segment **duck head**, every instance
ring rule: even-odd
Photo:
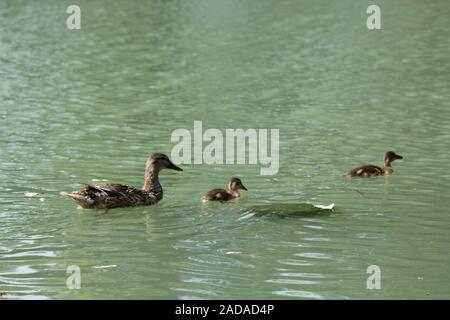
[[[158,172],[163,169],[170,169],[178,171],[183,171],[181,168],[172,163],[172,161],[165,154],[159,153],[153,153],[149,158],[147,161],[147,168],[152,168]]]
[[[385,153],[384,160],[386,166],[390,166],[391,162],[392,162],[396,160],[403,159],[403,157],[399,155],[392,151],[389,151]]]
[[[229,189],[234,191],[241,190],[246,190],[247,192],[247,188],[243,185],[241,180],[239,178],[235,178],[235,177],[231,179],[229,183]]]

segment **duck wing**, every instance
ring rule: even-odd
[[[118,184],[87,184],[84,189],[79,192],[79,193],[87,198],[92,200],[92,205],[89,207],[98,208],[112,208],[134,206],[142,205],[157,202],[156,197],[154,201],[150,201],[149,195],[138,189],[126,185]]]
[[[121,184],[107,183],[105,184],[86,184],[84,189],[80,192],[83,192],[96,195],[98,193],[109,196],[110,197],[121,197],[129,195],[131,193],[138,191],[137,189]]]
[[[346,176],[352,176],[350,177],[361,176],[376,176],[383,175],[385,174],[384,169],[378,166],[372,165],[365,165],[360,167],[353,169],[346,173]]]

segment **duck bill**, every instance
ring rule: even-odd
[[[183,169],[182,169],[171,162],[170,163],[168,167],[167,165],[167,169],[170,169],[178,171],[183,171]]]
[[[243,185],[241,185],[241,189],[246,190],[244,191],[248,191],[248,189]]]
[[[403,159],[403,156],[397,155],[396,154],[396,159],[400,159],[399,160]]]

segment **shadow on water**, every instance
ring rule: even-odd
[[[327,206],[321,207],[306,203],[294,203],[290,204],[282,203],[277,204],[270,204],[256,205],[248,207],[244,210],[249,214],[244,215],[241,219],[253,217],[273,218],[301,217],[322,216],[334,214],[335,212],[334,206]]]

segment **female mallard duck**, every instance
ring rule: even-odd
[[[384,160],[384,167],[374,166],[376,165],[365,165],[351,170],[344,175],[350,177],[361,176],[365,177],[370,176],[377,176],[394,173],[391,164],[394,161],[398,159],[403,159],[403,157],[399,155],[392,151],[390,151],[385,153]]]
[[[203,201],[227,201],[235,198],[240,197],[239,189],[240,190],[246,190],[247,192],[247,188],[244,186],[239,178],[232,178],[229,183],[228,190],[217,188],[219,189],[214,189],[205,194],[202,198]]]
[[[122,207],[138,206],[153,205],[160,201],[163,197],[163,191],[158,179],[159,172],[163,169],[170,169],[182,171],[182,169],[173,164],[166,155],[158,153],[154,153],[147,159],[144,181],[144,185],[142,189],[137,189],[126,185],[118,184],[87,184],[81,191],[68,193],[64,191],[60,194],[70,197],[83,208],[87,208],[106,209]]]

